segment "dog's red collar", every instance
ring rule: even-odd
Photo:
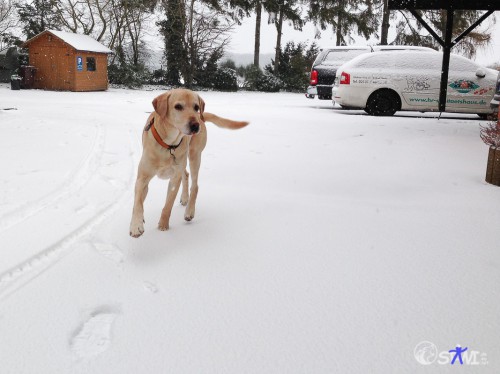
[[[179,147],[182,142],[183,137],[180,142],[176,145],[169,145],[164,142],[158,133],[154,125],[154,117],[153,117],[145,129],[146,132],[150,129],[156,141],[163,147],[170,150],[174,150],[178,147]]]

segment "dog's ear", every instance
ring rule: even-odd
[[[202,121],[205,121],[203,114],[205,110],[205,103],[203,99],[198,95],[199,105],[200,109],[200,116]]]
[[[168,92],[158,96],[153,100],[152,104],[156,113],[160,115],[161,119],[167,116],[168,112],[168,101],[170,96],[170,92]]]

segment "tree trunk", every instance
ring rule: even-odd
[[[337,18],[336,37],[336,45],[339,46],[342,44],[342,30],[341,23],[342,17],[340,12],[339,11]]]
[[[260,0],[256,0],[256,19],[255,34],[254,55],[254,66],[259,67],[260,49],[260,37],[261,21],[262,9],[262,5]]]
[[[284,15],[281,7],[280,5],[278,21],[276,24],[277,32],[276,53],[275,54],[274,72],[277,73],[280,61],[281,47],[282,31],[283,19]]]
[[[163,31],[165,39],[165,46],[166,68],[167,72],[165,77],[168,84],[175,86],[180,85],[180,76],[182,67],[187,64],[185,57],[186,54],[183,43],[185,23],[182,17],[184,10],[183,3],[179,0],[171,0],[165,1],[165,5],[167,20],[162,31]]]
[[[390,24],[389,25],[389,20],[390,12],[388,6],[388,0],[384,0],[383,13],[382,23],[381,28],[381,45],[387,45],[388,43],[388,32]]]

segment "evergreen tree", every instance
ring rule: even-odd
[[[435,39],[424,30],[422,25],[404,12],[400,12],[404,17],[397,23],[397,36],[394,42],[396,44],[427,46],[432,48],[439,49],[440,45]],[[475,56],[478,48],[484,47],[491,42],[491,31],[479,31],[475,29],[457,45],[453,48],[453,52],[457,53],[461,53],[469,57]],[[453,32],[453,37],[458,36],[477,20],[481,15],[481,11],[469,10],[454,11]],[[422,18],[444,39],[446,23],[446,10],[431,10],[429,11],[418,11]]]
[[[300,43],[288,42],[280,54],[280,63],[275,74],[283,83],[283,88],[287,91],[294,91],[303,92],[308,84],[309,71],[312,64],[319,51],[319,49],[314,42],[308,49],[306,43]],[[266,68],[270,71],[270,66]]]
[[[329,0],[310,0],[309,18],[324,31],[331,25],[336,33],[336,45],[345,45],[352,40],[351,34],[355,32],[359,35],[369,39],[372,35],[376,35],[379,20],[374,8],[374,4],[375,0],[339,0],[335,1]]]
[[[301,30],[304,23],[304,21],[301,16],[301,11],[298,0],[268,0],[266,4],[270,13],[270,22],[275,24],[277,32],[277,37],[275,50],[274,69],[275,71],[279,70],[283,22],[286,21],[291,22],[296,30]]]
[[[165,45],[166,71],[166,75],[165,79],[168,85],[180,86],[181,71],[183,64],[188,64],[187,60],[186,51],[184,47],[185,23],[185,14],[184,1],[180,0],[164,0],[163,4],[166,16],[166,20],[158,22],[158,26],[160,27],[160,31],[164,37]]]
[[[23,26],[22,29],[28,40],[29,39],[48,29],[58,29],[61,27],[61,23],[58,11],[56,5],[57,4],[56,0],[34,0],[28,3],[16,5],[20,22]]]

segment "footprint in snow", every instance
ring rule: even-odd
[[[92,358],[106,351],[109,347],[111,343],[111,334],[112,326],[118,314],[111,312],[96,312],[87,321],[83,323],[72,338],[70,343],[71,349],[76,356],[80,358]]]
[[[119,264],[123,263],[124,259],[124,257],[123,253],[120,248],[112,244],[104,243],[94,243],[93,245],[98,252],[105,257],[114,262],[117,264]]]
[[[144,290],[145,290],[153,294],[154,294],[158,293],[159,289],[158,288],[154,283],[146,281],[144,281],[143,284]]]

